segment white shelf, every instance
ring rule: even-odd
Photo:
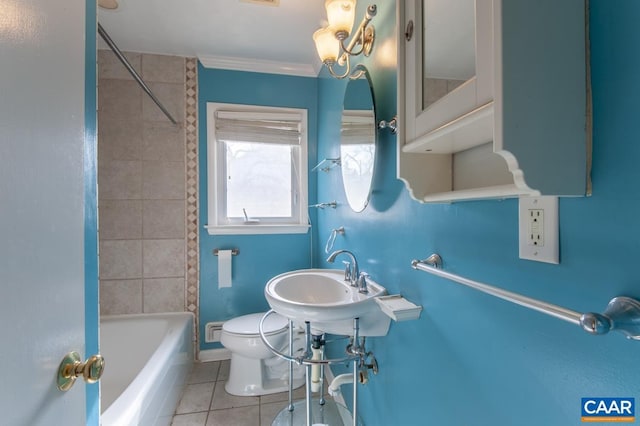
[[[402,147],[402,152],[409,153],[449,154],[460,152],[492,141],[494,137],[493,133],[494,125],[494,113],[493,102],[490,102],[434,130],[416,138],[416,139]]]
[[[337,167],[341,165],[341,159],[339,158],[325,158],[316,165],[310,172],[314,172],[320,170],[324,172],[328,172],[335,167]]]
[[[418,319],[422,310],[422,306],[416,305],[400,295],[390,295],[378,297],[375,300],[383,312],[392,319],[397,322]]]
[[[478,199],[500,199],[517,197],[522,196],[539,196],[540,192],[521,188],[515,185],[498,185],[487,187],[436,193],[423,196],[420,201],[424,202],[443,203],[453,201],[464,201]]]

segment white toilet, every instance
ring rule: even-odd
[[[281,392],[289,390],[289,362],[273,354],[262,341],[259,334],[259,323],[265,313],[256,313],[238,317],[225,322],[222,327],[221,342],[231,353],[230,373],[225,388],[229,394],[241,396],[255,396]],[[288,355],[288,320],[280,315],[273,313],[265,321],[263,327],[264,333],[270,344]],[[304,384],[304,368],[294,363],[293,387],[297,388]],[[304,344],[304,339],[298,335],[294,340],[294,349],[302,348]]]

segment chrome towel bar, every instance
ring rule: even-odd
[[[437,254],[433,254],[426,259],[422,260],[413,260],[410,265],[415,269],[448,279],[502,299],[554,317],[580,326],[588,333],[596,335],[605,334],[612,330],[616,330],[622,333],[629,339],[640,340],[640,302],[632,298],[621,296],[613,298],[609,303],[603,314],[589,312],[584,314],[556,305],[511,292],[479,282],[442,270],[442,258]]]

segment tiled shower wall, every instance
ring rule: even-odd
[[[423,93],[425,107],[434,103],[463,84],[466,80],[443,79],[433,78],[425,78],[423,87],[424,95]]]
[[[179,124],[173,125],[133,79],[111,51],[100,50],[98,56],[98,174],[99,196],[100,300],[100,314],[114,314],[180,311],[197,311],[197,198],[197,178],[197,147],[189,143],[197,130],[195,72],[195,60],[179,57],[131,53],[124,53],[128,60]]]

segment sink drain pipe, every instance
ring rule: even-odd
[[[318,361],[323,359],[323,349],[325,342],[322,335],[316,335],[312,334],[311,348],[312,352],[312,361]],[[321,367],[320,363],[313,363],[311,370],[311,391],[315,393],[319,392],[321,389]]]

